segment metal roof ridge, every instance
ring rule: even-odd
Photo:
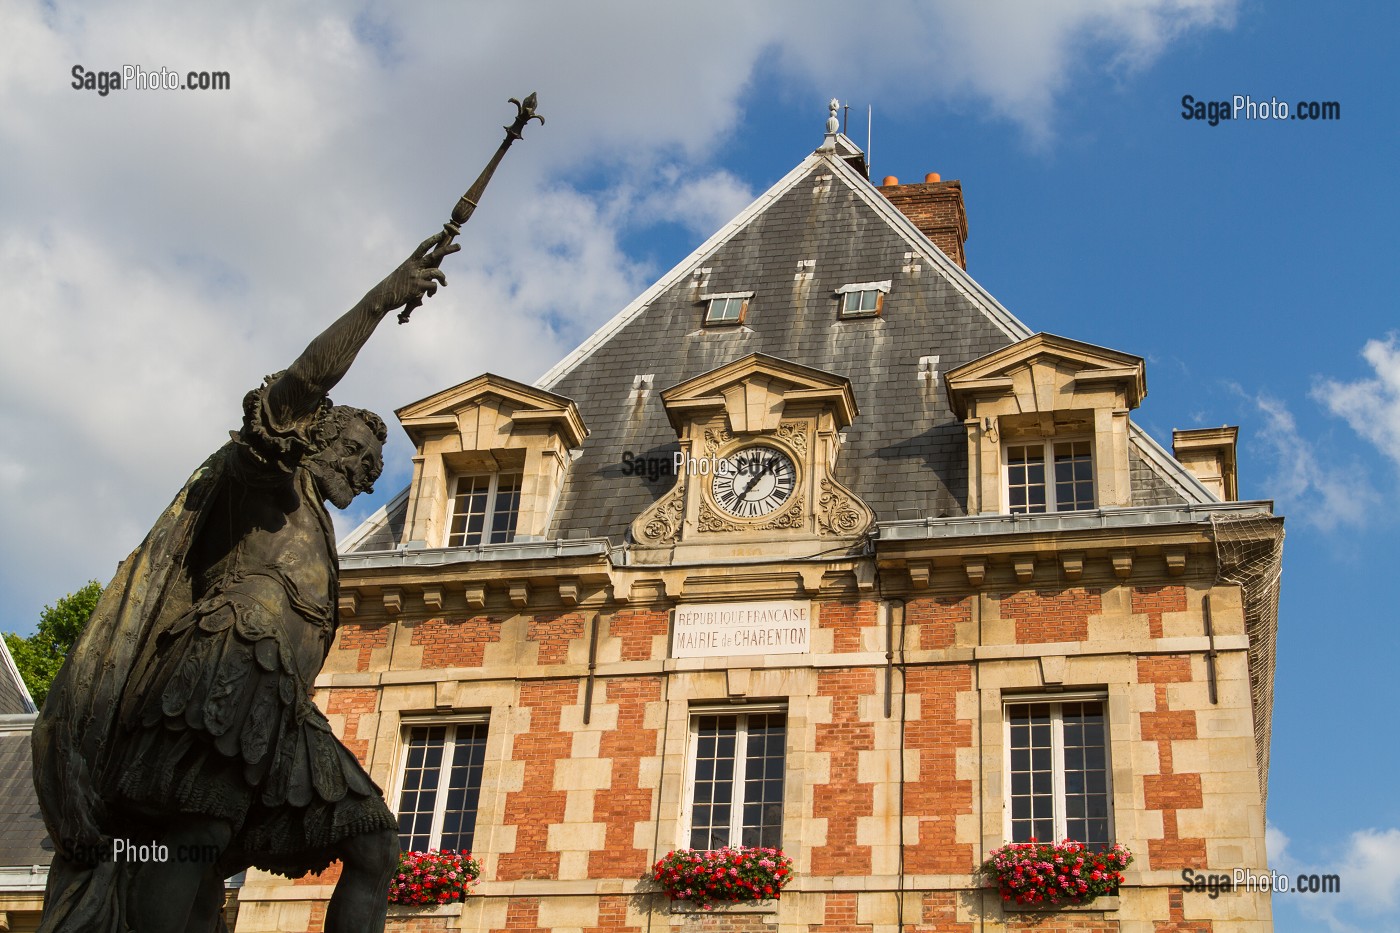
[[[1091,510],[1030,514],[992,513],[964,516],[879,521],[876,526],[881,532],[876,541],[888,541],[933,538],[935,532],[948,537],[1029,533],[1035,531],[1075,531],[1177,524],[1195,524],[1208,521],[1210,516],[1222,513],[1273,514],[1273,503],[1267,500],[1252,500],[1243,502],[1216,502],[1181,505],[1112,507]]]
[[[466,547],[438,548],[406,548],[346,554],[340,556],[340,568],[370,568],[409,565],[430,566],[491,561],[525,560],[554,557],[583,556],[610,553],[611,539],[596,536],[576,539],[559,539]]]
[[[0,638],[0,667],[4,667],[1,675],[12,681],[21,702],[25,709],[15,715],[25,715],[36,713],[38,708],[28,688],[6,643]]]

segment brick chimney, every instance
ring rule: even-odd
[[[966,213],[960,181],[942,181],[937,173],[929,173],[922,184],[902,184],[893,176],[885,177],[879,190],[951,259],[966,269],[965,241],[968,235]]]

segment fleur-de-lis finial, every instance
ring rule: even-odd
[[[523,127],[531,120],[537,120],[544,126],[545,119],[536,113],[537,99],[537,94],[533,92],[527,96],[523,102],[512,97],[508,100],[517,106],[517,118],[511,126],[504,128],[509,136],[516,140],[522,138]]]

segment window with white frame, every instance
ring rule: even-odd
[[[879,315],[883,304],[883,293],[876,289],[845,292],[842,296],[841,309],[841,317],[845,318],[858,317],[870,317]]]
[[[472,849],[484,765],[487,722],[481,721],[417,725],[406,728],[404,736],[404,756],[400,779],[398,815],[400,844],[403,851],[452,850],[468,852]]]
[[[738,324],[744,321],[753,292],[720,294],[707,296],[708,303],[704,323],[710,325]]]
[[[486,474],[461,475],[455,478],[447,547],[457,547],[509,543],[514,538],[520,507],[523,475],[519,472],[498,472]]]
[[[709,851],[731,845],[781,847],[786,744],[786,711],[781,708],[737,712],[699,711],[692,714],[690,722],[691,762],[687,846]]]
[[[1008,702],[1005,706],[1008,790],[1008,837],[1012,842],[1074,840],[1092,846],[1109,846],[1113,837],[1106,701],[1102,697]]]
[[[1095,509],[1092,443],[1088,440],[1058,440],[1056,441],[1006,445],[1006,483],[1008,512],[1021,514]]]
[[[842,319],[853,318],[878,317],[883,310],[884,296],[890,290],[892,283],[889,279],[884,281],[846,284],[837,289],[836,293],[840,300],[840,310],[839,314]]]

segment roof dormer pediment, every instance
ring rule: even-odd
[[[662,391],[661,396],[672,425],[679,431],[692,414],[709,409],[724,409],[734,433],[753,433],[775,430],[788,406],[812,403],[829,408],[839,430],[849,425],[858,412],[849,380],[833,373],[759,353],[754,353]]]
[[[398,409],[396,415],[414,443],[421,448],[427,437],[453,432],[474,438],[492,433],[494,429],[525,425],[546,425],[558,433],[568,447],[580,446],[589,433],[572,399],[490,373],[487,373]],[[490,423],[483,425],[483,415]],[[510,426],[500,424],[503,418]],[[477,446],[469,441],[466,446]]]
[[[952,409],[961,417],[978,417],[979,402],[991,402],[999,409],[1012,402],[1017,412],[1047,412],[1060,409],[1109,407],[1135,409],[1146,394],[1144,361],[1141,357],[1042,332],[978,358],[947,373],[946,384]]]

